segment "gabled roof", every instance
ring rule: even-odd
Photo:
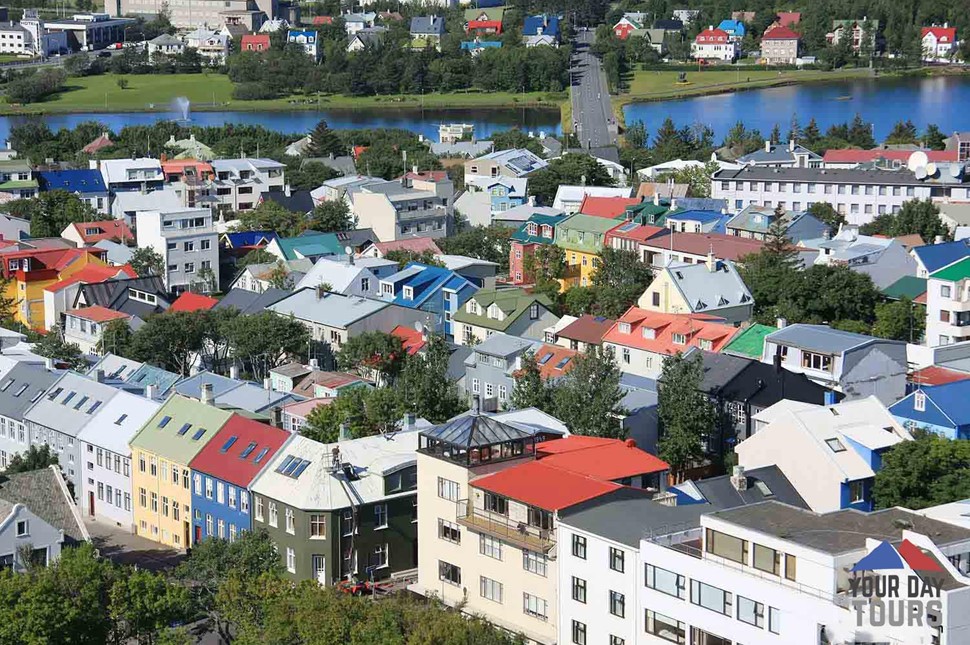
[[[220,241],[229,248],[238,249],[249,247],[253,248],[265,246],[274,239],[278,239],[277,232],[267,230],[265,231],[234,231],[223,233],[220,237]]]
[[[550,244],[554,243],[555,237],[555,226],[565,218],[565,215],[557,212],[557,214],[534,214],[512,234],[511,239],[517,241],[529,244]],[[552,237],[542,237],[542,228],[544,225],[552,227]],[[528,235],[529,223],[533,223],[537,225],[537,235]]]
[[[895,282],[880,291],[887,298],[897,300],[906,297],[914,301],[925,294],[927,290],[927,282],[926,278],[919,278],[915,276],[903,276]]]
[[[80,440],[121,455],[130,455],[129,441],[157,411],[162,403],[125,391],[120,392],[100,407],[78,434]]]
[[[119,380],[123,381],[130,377],[134,372],[144,364],[140,362],[129,359],[110,353],[106,353],[99,361],[86,372],[86,376],[93,377],[100,370],[106,379],[111,380]]]
[[[755,323],[743,329],[739,334],[738,334],[724,347],[722,351],[727,354],[757,359],[761,358],[763,353],[765,338],[778,329],[776,327]]]
[[[948,27],[932,26],[930,27],[923,27],[921,30],[921,38],[924,38],[931,33],[939,42],[944,42],[955,43],[956,37],[956,27]]]
[[[135,448],[150,452],[174,462],[187,465],[215,435],[232,416],[231,412],[176,394],[168,399],[131,440],[130,445]]]
[[[339,255],[343,253],[343,248],[333,233],[315,233],[289,238],[279,238],[275,241],[279,246],[286,260],[291,260],[303,257],[326,255]]]
[[[702,390],[725,401],[739,402],[744,401],[757,408],[765,408],[783,400],[794,401],[819,405],[826,403],[827,388],[816,383],[803,374],[794,372],[765,363],[756,358],[739,357],[720,353],[702,352],[703,372]]]
[[[338,328],[345,328],[386,308],[394,305],[388,302],[327,292],[320,294],[316,288],[305,287],[270,305],[266,309],[285,316],[293,315],[297,320],[303,320]]]
[[[665,227],[646,225],[641,224],[636,221],[628,221],[620,224],[607,232],[604,239],[605,244],[609,244],[612,239],[616,238],[640,242],[644,242],[652,238],[669,234],[669,230]]]
[[[303,400],[302,396],[290,393],[278,392],[245,380],[241,385],[214,396],[214,404],[223,408],[241,410],[257,414],[266,414],[273,408],[280,407],[288,403]]]
[[[933,273],[962,259],[970,257],[970,241],[965,240],[918,246],[911,249],[911,253],[917,257],[929,273]]]
[[[788,479],[776,465],[746,470],[744,474],[747,480],[747,487],[740,492],[731,480],[731,475],[725,475],[704,479],[685,482],[675,487],[691,494],[695,491],[700,497],[699,501],[706,502],[707,512],[760,503],[765,501],[774,500],[799,508],[809,507]]]
[[[233,288],[221,298],[219,302],[213,309],[235,308],[242,314],[253,314],[262,312],[268,306],[287,296],[290,292],[282,289],[270,288],[261,293],[251,291],[238,288]]]
[[[412,328],[400,325],[397,325],[390,333],[394,336],[398,337],[402,341],[404,348],[408,355],[413,355],[418,353],[426,345],[426,341],[423,333]]]
[[[246,49],[246,45],[249,44],[258,45],[262,43],[264,50],[269,49],[271,43],[269,34],[247,34],[242,36],[241,43],[244,50]]]
[[[169,295],[163,280],[160,276],[143,277],[107,280],[95,283],[86,283],[80,287],[77,299],[78,304],[83,301],[87,306],[98,305],[145,319],[150,314],[161,312],[167,308]],[[154,305],[130,298],[129,293],[130,289],[155,295],[159,302]]]
[[[502,333],[494,333],[480,343],[475,346],[475,351],[482,354],[507,358],[518,355],[533,349],[539,345],[539,342],[527,339]],[[473,361],[474,357],[470,356],[468,361]]]
[[[53,429],[69,436],[77,436],[81,429],[92,419],[92,415],[103,405],[118,394],[119,390],[111,386],[72,372],[65,372],[49,389],[49,393],[37,398],[36,402],[25,412],[24,419],[41,426]],[[19,386],[12,384],[10,388],[18,391]]]
[[[218,299],[189,291],[185,291],[171,304],[169,311],[174,312],[185,311],[183,312],[206,311],[212,309],[219,301]]]
[[[77,169],[71,170],[40,171],[36,173],[40,189],[45,191],[54,190],[66,190],[73,193],[85,194],[96,193],[106,193],[107,189],[105,185],[100,171],[93,169]]]
[[[445,22],[443,17],[439,16],[415,16],[411,18],[410,31],[411,35],[429,35],[442,36],[445,32]]]
[[[542,35],[555,36],[559,36],[559,16],[555,15],[551,15],[541,14],[542,15],[527,16],[524,21],[522,32],[523,36],[534,36],[539,34],[541,29]]]
[[[721,29],[705,29],[698,34],[695,38],[695,43],[723,43],[728,41],[729,37],[728,33]]]
[[[603,341],[666,355],[672,355],[678,352],[684,352],[693,347],[704,349],[701,345],[702,340],[711,342],[709,349],[716,352],[721,350],[737,333],[737,329],[715,317],[697,314],[668,314],[644,310],[637,307],[632,307],[624,313],[604,336]],[[630,333],[621,333],[620,328],[623,323],[630,325]],[[683,337],[684,343],[674,343],[674,335]],[[644,329],[653,331],[653,337],[644,336]]]
[[[663,270],[668,274],[670,280],[680,293],[693,313],[703,313],[730,307],[745,306],[753,306],[754,302],[753,296],[739,274],[734,264],[729,261],[715,260],[713,270],[705,263],[680,265],[668,264]]]
[[[895,341],[878,338],[872,336],[834,329],[825,325],[816,325],[797,323],[775,331],[766,337],[766,341],[804,349],[833,354],[840,354],[863,346],[873,342],[888,343],[905,345],[900,341]]]
[[[155,385],[159,397],[164,397],[175,384],[181,379],[180,375],[146,363],[140,367],[125,380],[126,384],[144,387],[151,385]]]
[[[177,394],[195,399],[201,399],[203,385],[212,385],[212,395],[214,398],[222,395],[235,388],[242,386],[244,381],[224,376],[207,371],[202,371],[181,381],[174,390]]]
[[[640,203],[641,199],[628,197],[599,197],[591,195],[585,195],[581,204],[578,212],[582,214],[611,219],[616,219],[623,216],[628,206],[632,206]]]
[[[311,269],[296,283],[294,290],[306,287],[313,287],[325,283],[331,285],[333,292],[342,293],[351,288],[353,284],[361,278],[371,278],[373,285],[372,289],[377,289],[376,278],[367,268],[348,261],[340,261],[328,258],[321,258],[316,261]]]
[[[68,228],[73,228],[85,245],[92,245],[101,240],[125,240],[132,241],[135,239],[133,233],[124,220],[105,220],[103,221],[85,222],[71,223]]]
[[[102,149],[113,146],[115,142],[111,141],[109,132],[104,132],[82,148],[82,152],[89,154],[93,154]]]
[[[446,268],[438,267],[411,262],[403,270],[381,280],[382,284],[389,283],[393,284],[393,298],[383,294],[381,296],[397,305],[412,308],[419,308],[436,293],[443,291],[459,291],[476,288],[469,280]],[[404,298],[404,286],[411,287],[413,298]]]
[[[46,468],[4,476],[0,484],[0,499],[10,504],[22,504],[38,517],[53,527],[64,531],[65,536],[78,543],[89,538],[75,505],[69,499],[65,481],[57,465]]]
[[[318,386],[329,389],[338,389],[351,385],[358,384],[362,385],[370,383],[357,375],[339,372],[330,372],[314,370],[293,389],[293,393],[298,395],[310,397],[314,396],[315,386]]]
[[[927,422],[937,425],[958,427],[970,424],[970,407],[966,404],[970,396],[970,381],[962,379],[939,385],[932,386],[926,385],[918,388],[926,397],[926,411],[916,411],[913,402],[916,392],[910,394],[890,407],[890,412],[895,415]]]
[[[251,482],[267,464],[269,464],[290,437],[289,433],[284,430],[246,418],[234,413],[223,426],[189,463],[191,469],[217,478],[243,488],[248,488]]]
[[[930,274],[930,278],[948,281],[957,281],[965,279],[970,276],[970,257],[966,257]]]
[[[712,249],[716,258],[726,260],[737,261],[745,255],[759,252],[765,246],[762,241],[715,233],[670,233],[671,237],[663,236],[658,236],[655,243],[656,247],[699,256],[706,256]]]
[[[556,345],[548,344],[544,344],[535,351],[535,359],[539,367],[540,374],[543,379],[556,379],[561,378],[572,369],[575,363],[574,359],[579,352]]]
[[[552,303],[547,296],[527,293],[524,289],[481,289],[471,297],[478,303],[482,314],[470,314],[464,306],[454,314],[454,320],[499,331],[504,331],[520,316],[527,313],[532,303],[537,303],[546,309],[551,311]],[[494,303],[505,313],[504,321],[487,317],[487,308]]]
[[[379,252],[382,257],[387,255],[388,252],[397,250],[408,251],[419,254],[425,251],[429,251],[436,255],[443,253],[432,238],[418,237],[416,238],[409,238],[387,242],[374,242],[373,245]],[[365,248],[364,254],[367,253]]]
[[[584,314],[576,320],[557,332],[558,337],[581,342],[592,345],[600,345],[603,336],[613,325],[616,320],[601,316],[594,316],[590,314]]]
[[[788,27],[784,26],[777,26],[766,31],[762,36],[762,40],[800,40],[800,35]]]
[[[936,366],[929,366],[915,371],[908,376],[908,381],[918,386],[937,386],[970,379],[970,373],[944,367]]]
[[[44,291],[56,292],[71,285],[79,283],[95,283],[127,276],[135,279],[137,275],[129,265],[117,266],[107,266],[92,263],[85,266],[76,272],[70,277],[46,286]]]

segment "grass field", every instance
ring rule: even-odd
[[[43,102],[22,106],[0,104],[0,112],[7,114],[25,113],[112,112],[168,110],[176,97],[185,96],[191,101],[193,111],[215,110],[272,111],[330,108],[351,109],[374,108],[437,108],[542,106],[557,109],[569,94],[471,92],[384,97],[304,96],[255,101],[235,101],[231,98],[233,86],[226,75],[213,73],[209,74],[141,75],[124,75],[129,87],[121,89],[116,81],[121,77],[112,74],[69,79],[65,90]]]

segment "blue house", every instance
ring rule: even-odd
[[[450,340],[454,336],[452,317],[478,289],[473,283],[451,270],[412,262],[402,270],[380,281],[380,298],[401,306],[433,313],[436,317],[435,331],[443,332]]]
[[[963,380],[935,386],[924,386],[915,390],[889,408],[890,413],[903,425],[908,428],[922,428],[950,439],[970,439],[970,380]]]
[[[538,15],[525,17],[522,33],[523,37],[534,36],[551,36],[558,40],[560,36],[560,17],[555,15],[542,14]]]
[[[502,41],[488,41],[474,40],[472,41],[462,41],[460,45],[461,50],[470,52],[474,56],[486,49],[497,48],[502,48]]]
[[[710,233],[725,234],[725,223],[730,219],[729,215],[723,214],[719,211],[707,210],[683,210],[666,213],[665,224],[677,232]]]
[[[192,507],[193,544],[215,536],[233,542],[241,532],[250,530],[252,526],[249,487],[265,466],[269,464],[291,437],[290,433],[280,428],[257,422],[234,413],[229,419],[189,464],[193,483],[191,503]]]
[[[528,201],[527,190],[528,182],[526,178],[494,177],[472,177],[466,182],[470,192],[475,191],[485,193],[488,197],[491,214],[493,215],[505,212],[513,208],[524,205]]]
[[[928,278],[930,274],[951,264],[970,256],[970,240],[964,240],[913,247],[909,253],[917,260],[917,277]]]
[[[744,23],[737,20],[726,19],[719,22],[718,29],[726,32],[732,39],[739,40],[745,36],[746,30]]]
[[[64,190],[73,193],[99,213],[108,214],[110,206],[109,192],[104,182],[101,172],[95,169],[78,169],[74,170],[44,171],[36,173],[40,191]]]

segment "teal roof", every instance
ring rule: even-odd
[[[544,215],[539,214],[531,216],[524,224],[522,224],[516,232],[511,235],[511,239],[517,241],[525,243],[546,244],[550,244],[554,243],[555,237],[555,226],[565,218],[561,215]],[[539,225],[540,227],[545,224],[553,226],[553,238],[543,237],[540,235],[532,236],[528,234],[528,223],[534,223]]]
[[[970,256],[947,266],[931,274],[930,278],[950,281],[958,281],[970,277]]]
[[[925,278],[920,278],[913,276],[904,276],[882,290],[882,294],[889,299],[898,300],[904,297],[913,300],[926,292],[927,288]]]
[[[318,233],[288,238],[281,238],[277,240],[281,250],[287,260],[298,259],[297,250],[302,256],[337,255],[343,254],[343,247],[334,233]]]

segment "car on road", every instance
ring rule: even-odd
[[[103,50],[99,52],[98,52],[97,56],[102,58],[107,57],[111,57],[111,52],[107,50]]]
[[[120,42],[116,42],[105,47],[107,48],[104,49],[113,50],[118,50],[122,49],[124,45]]]

